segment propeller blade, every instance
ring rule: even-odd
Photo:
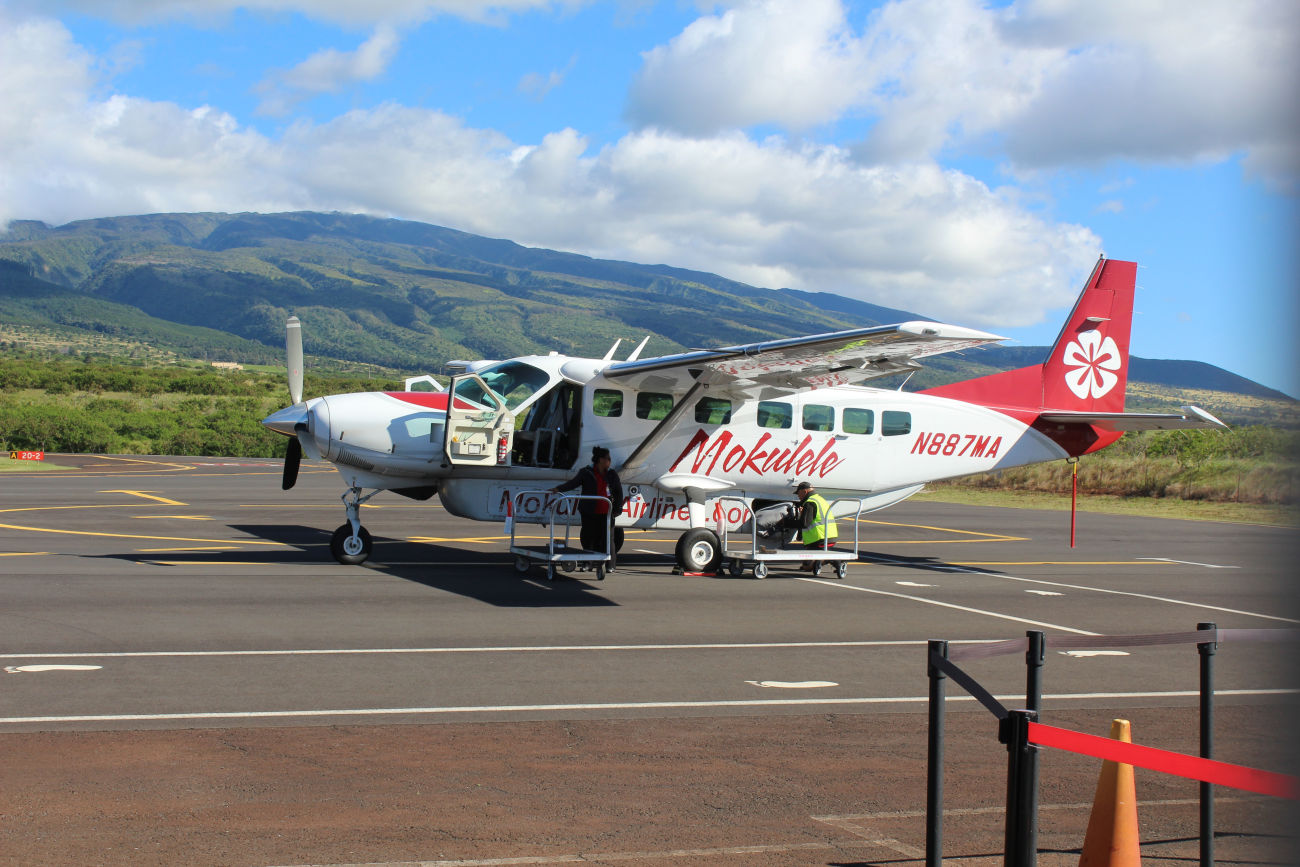
[[[291,316],[287,322],[286,337],[286,342],[288,377],[290,396],[294,404],[302,402],[303,382],[303,353],[300,320],[295,316]]]
[[[303,451],[302,446],[296,435],[288,441],[282,479],[282,490],[288,490],[293,488],[296,482]]]

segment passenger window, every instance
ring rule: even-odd
[[[757,410],[757,423],[759,427],[788,429],[792,427],[793,413],[791,404],[782,402],[766,401],[760,401]]]
[[[869,409],[847,408],[843,411],[842,424],[843,432],[847,434],[872,434],[874,430],[874,411]]]
[[[732,413],[732,405],[730,401],[722,398],[711,398],[707,397],[699,400],[695,405],[695,419],[697,423],[706,424],[726,424],[730,422]]]
[[[594,389],[592,402],[593,414],[598,417],[618,417],[622,415],[623,409],[623,394],[620,390],[604,389]]]
[[[804,430],[823,432],[833,431],[834,426],[834,411],[832,407],[821,405],[803,405],[802,410],[802,426]]]
[[[910,412],[896,411],[887,411],[882,411],[882,435],[887,436],[896,436],[910,433],[911,427],[911,417]]]
[[[645,392],[639,392],[637,396],[636,415],[638,419],[660,420],[666,417],[673,408],[673,397],[669,394]]]

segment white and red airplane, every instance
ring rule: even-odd
[[[341,563],[362,563],[371,552],[371,537],[360,522],[360,506],[383,489],[420,500],[437,495],[449,513],[478,520],[503,521],[515,493],[552,487],[584,463],[594,444],[609,448],[628,497],[615,522],[620,529],[682,529],[675,554],[684,571],[710,571],[719,561],[718,522],[737,528],[756,510],[788,500],[795,482],[809,480],[827,497],[860,497],[866,512],[897,504],[932,481],[1086,454],[1106,447],[1130,430],[1223,427],[1221,422],[1194,406],[1179,414],[1123,413],[1136,263],[1102,258],[1098,262],[1045,363],[913,393],[864,385],[869,380],[918,368],[917,359],[1000,341],[996,335],[934,322],[918,321],[640,359],[640,345],[625,361],[612,360],[616,346],[602,359],[550,355],[452,363],[453,376],[446,391],[373,392],[302,399],[302,349],[296,317],[289,324],[290,390],[295,404],[264,419],[264,426],[291,437],[282,486],[293,487],[302,453],[333,463],[348,486],[343,498],[347,520],[335,533],[330,550]],[[545,494],[522,501],[515,520],[538,520],[548,507]]]

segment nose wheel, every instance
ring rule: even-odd
[[[359,527],[355,535],[351,523],[345,523],[335,530],[331,539],[330,548],[331,553],[339,563],[347,565],[355,565],[365,562],[370,555],[373,545],[370,533],[363,527]]]

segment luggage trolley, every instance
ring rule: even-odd
[[[843,579],[846,575],[848,562],[858,559],[859,545],[859,518],[865,502],[860,498],[838,498],[829,503],[823,526],[833,519],[837,505],[841,503],[856,503],[857,507],[852,515],[854,532],[852,549],[820,549],[813,551],[801,548],[789,550],[778,545],[770,549],[759,545],[758,524],[748,504],[741,498],[723,496],[718,501],[731,501],[739,503],[751,512],[751,532],[748,548],[741,542],[735,545],[729,538],[729,529],[724,519],[719,521],[719,535],[721,539],[721,558],[731,575],[737,577],[743,574],[747,565],[751,567],[753,578],[762,579],[768,575],[770,563],[801,563],[819,561],[832,564],[837,578]],[[851,517],[845,513],[842,518]],[[783,539],[788,531],[783,531]]]
[[[516,542],[516,531],[520,522],[518,518],[512,519],[510,530],[510,553],[515,556],[514,565],[517,572],[526,573],[534,562],[545,564],[548,580],[554,580],[556,565],[571,573],[578,564],[585,564],[596,571],[597,580],[604,580],[607,566],[612,558],[611,547],[613,543],[612,520],[608,521],[606,535],[606,549],[605,553],[589,551],[570,545],[570,535],[573,524],[566,520],[562,523],[565,529],[563,540],[556,540],[556,512],[566,501],[574,503],[572,515],[577,514],[576,503],[583,500],[603,501],[610,505],[610,498],[597,495],[551,495],[548,490],[521,491],[513,497],[512,514],[520,514],[520,501],[522,497],[540,495],[553,497],[546,508],[545,518],[540,522],[549,525],[549,537],[546,546],[528,546]],[[607,514],[607,519],[612,519],[612,515]]]

